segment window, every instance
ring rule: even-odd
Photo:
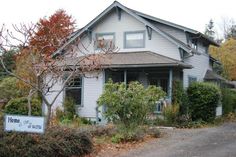
[[[114,83],[119,82],[124,82],[124,71],[107,71],[106,76],[106,83],[109,79],[113,79],[112,80]]]
[[[156,111],[158,113],[162,113],[163,109],[166,105],[165,104],[165,100],[162,99],[157,102]]]
[[[125,32],[124,47],[127,48],[144,48],[145,46],[145,31],[137,31],[135,32]]]
[[[192,83],[197,81],[197,77],[189,76],[188,79],[188,84],[190,85]]]
[[[82,81],[81,77],[77,77],[75,78],[74,78],[70,81],[68,83],[65,88],[65,96],[66,98],[70,98],[74,100],[76,104],[77,105],[81,105],[82,103]]]
[[[192,40],[191,43],[191,48],[193,48],[197,50],[197,40]]]
[[[109,49],[109,48],[113,49],[115,44],[115,39],[114,41],[115,37],[115,34],[113,33],[99,33],[97,34],[96,35],[96,42],[95,47],[96,45],[96,49]]]

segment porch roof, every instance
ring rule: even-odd
[[[229,87],[234,88],[236,87],[234,83],[231,81],[230,81],[223,77],[217,74],[211,70],[207,70],[206,74],[205,75],[204,80],[209,81],[219,81],[223,83]]]
[[[226,81],[226,79],[212,71],[213,70],[207,70],[207,71],[204,77],[205,80],[215,80],[218,81],[216,80],[222,81]]]
[[[176,67],[185,68],[187,69],[194,68],[190,65],[177,60],[164,56],[153,52],[147,51],[143,51],[141,52],[122,52],[110,54],[109,60],[109,64],[104,64],[104,66],[115,68],[121,68],[142,67]]]

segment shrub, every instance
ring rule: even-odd
[[[178,104],[175,104],[171,105],[166,105],[168,106],[164,107],[163,112],[164,119],[166,120],[167,124],[172,124],[176,123],[177,118],[179,114],[179,106]]]
[[[10,100],[21,96],[21,92],[20,91],[17,87],[17,79],[13,77],[6,77],[8,78],[4,78],[0,83],[0,99],[6,99],[8,101]]]
[[[223,114],[226,115],[230,113],[230,112],[234,112],[236,108],[236,91],[226,88],[222,88],[221,90],[222,94],[222,100]]]
[[[144,129],[140,127],[134,128],[127,128],[123,126],[119,126],[117,132],[117,133],[112,136],[111,140],[113,143],[130,142],[135,141],[139,141],[143,139],[145,135],[145,131]]]
[[[160,130],[155,127],[151,127],[153,128],[148,129],[148,134],[152,137],[156,138],[160,138],[161,137],[161,133]]]
[[[191,116],[193,121],[197,120],[201,120],[209,122],[213,120],[215,118],[216,112],[216,108],[219,103],[221,100],[221,93],[219,87],[213,84],[201,82],[194,82],[188,87],[187,92],[189,100],[189,108]]]
[[[64,102],[63,107],[64,105],[64,109],[58,108],[56,110],[56,119],[62,122],[62,121],[66,120],[64,121],[71,121],[76,118],[77,118],[77,116],[75,106],[75,101],[71,98],[67,98]]]
[[[9,101],[5,107],[4,112],[8,114],[15,114],[24,115],[28,115],[28,101],[26,97],[21,97],[23,98],[16,98]],[[40,101],[37,99],[32,99],[31,104],[32,111],[32,115],[37,116],[43,115],[42,114],[42,105],[41,101]]]
[[[24,157],[51,157],[55,156],[64,157],[78,156],[82,156],[91,152],[92,152],[93,145],[90,137],[86,134],[78,131],[74,129],[62,128],[54,127],[56,128],[51,128],[47,131],[45,135],[41,135],[21,133],[7,133],[0,131],[0,157],[19,157],[17,156]]]
[[[71,98],[67,98],[64,103],[63,106],[64,104],[64,111],[67,118],[71,120],[72,118],[73,120],[74,116],[76,116],[75,103],[75,101]]]
[[[177,125],[175,126],[178,128],[202,128],[206,126],[207,126],[207,122],[201,120],[197,120],[195,121],[188,121],[180,123]]]
[[[132,82],[128,85],[127,86],[123,83],[114,83],[110,80],[105,86],[105,89],[103,93],[98,100],[98,102],[99,106],[106,105],[107,110],[106,108],[105,116],[107,119],[112,121],[117,124],[123,125],[126,128],[134,128],[138,126],[139,125],[143,124],[149,114],[153,112],[156,106],[156,104],[157,100],[158,100],[165,95],[161,88],[153,86],[149,86],[148,88],[143,88],[145,87],[141,84],[137,82]]]
[[[183,83],[180,81],[173,81],[172,99],[172,103],[175,104],[179,104],[179,111],[181,115],[184,114],[188,114],[188,99],[187,94],[183,87]]]

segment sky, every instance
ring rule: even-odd
[[[222,27],[222,23],[223,19],[228,19],[232,18],[236,20],[236,0],[168,0],[117,0],[122,4],[128,7],[142,12],[165,20],[169,21],[194,29],[198,31],[204,32],[205,26],[211,18],[215,23],[215,28],[219,31]],[[0,11],[0,25],[5,24],[9,29],[12,24],[29,23],[31,22],[36,23],[40,18],[45,17],[52,15],[55,11],[59,9],[63,9],[76,20],[77,28],[80,28],[84,26],[110,5],[115,0],[1,0]]]

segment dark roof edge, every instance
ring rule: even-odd
[[[169,64],[165,63],[159,64],[161,63],[156,64],[158,63],[151,63],[153,64],[149,63],[151,64],[115,64],[107,65],[103,65],[103,68],[133,68],[148,67],[180,67],[185,69],[189,69],[194,68],[190,65],[181,64],[175,63]]]
[[[186,27],[181,25],[170,22],[156,17],[149,15],[146,14],[132,9],[129,10],[131,10],[137,14],[138,15],[151,20],[167,25],[171,26],[172,27],[176,27],[174,28],[180,29],[186,32],[188,32],[194,34],[198,34],[200,35],[207,40],[213,45],[216,46],[220,46],[219,44],[208,37],[202,33],[193,29],[189,28]]]

